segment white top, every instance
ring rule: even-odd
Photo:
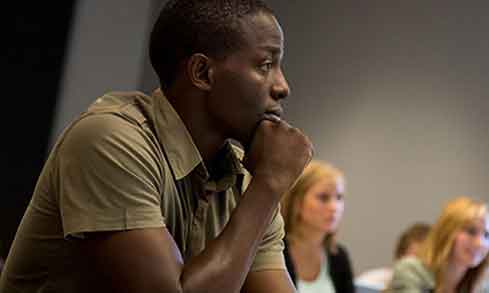
[[[312,281],[305,281],[298,278],[297,284],[297,288],[299,293],[336,293],[331,279],[329,273],[328,269],[327,262],[325,262],[321,265],[321,269],[316,279]]]
[[[355,285],[358,287],[373,289],[381,291],[386,289],[388,285],[392,278],[393,273],[391,268],[385,267],[380,268],[372,269],[361,274],[355,280]]]

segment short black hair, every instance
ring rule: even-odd
[[[213,58],[220,59],[224,58],[230,53],[238,49],[242,42],[241,32],[239,20],[245,16],[257,14],[263,12],[273,15],[273,11],[262,0],[169,0],[162,9],[151,33],[149,47],[150,60],[163,88],[171,86],[176,77],[179,65],[187,58],[196,53],[202,53]]]

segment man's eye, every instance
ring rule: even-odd
[[[270,62],[266,62],[268,63],[265,63],[260,66],[260,70],[264,71],[262,72],[266,72],[270,71],[271,67],[272,69],[272,63]]]

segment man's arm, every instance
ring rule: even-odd
[[[270,292],[285,293],[291,293],[296,292],[295,288],[293,284],[287,271],[283,270],[264,270],[266,271],[250,272],[241,291],[243,293],[266,293]]]
[[[181,254],[169,232],[165,228],[140,229],[118,232],[99,232],[88,236],[88,240],[81,241],[86,258],[92,265],[91,276],[102,279],[109,287],[109,291],[120,292],[239,292],[246,278],[260,243],[281,197],[295,181],[311,158],[312,148],[308,139],[298,130],[289,126],[286,122],[276,122],[264,121],[256,132],[246,162],[247,167],[254,176],[222,233],[207,245],[203,252],[183,264]],[[250,286],[258,286],[264,282],[250,281]],[[266,279],[261,274],[257,280]],[[254,272],[250,280],[256,279]]]
[[[278,192],[264,186],[253,178],[243,199],[233,213],[229,222],[219,237],[209,243],[205,250],[197,256],[191,258],[189,262],[184,264],[180,252],[168,231],[164,228],[140,229],[118,232],[100,232],[89,234],[87,240],[81,240],[82,248],[87,260],[92,261],[90,274],[101,281],[95,283],[107,282],[109,291],[120,292],[238,292],[243,284],[265,231],[270,220],[278,203],[269,196]],[[264,280],[259,282],[251,281],[254,286],[264,283],[265,277],[251,277],[251,280]]]

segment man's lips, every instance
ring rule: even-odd
[[[276,121],[280,121],[283,114],[283,110],[280,108],[275,108],[277,109],[273,109],[267,110],[264,114],[264,118],[267,119]]]

